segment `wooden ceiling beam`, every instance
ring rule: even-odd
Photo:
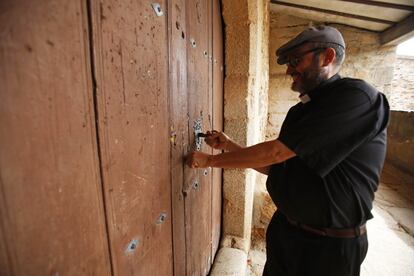
[[[396,45],[408,39],[409,38],[414,36],[414,14],[411,14],[403,20],[399,22],[380,33],[380,41],[382,45]]]
[[[318,8],[317,7],[307,6],[296,4],[278,1],[276,0],[271,0],[271,3],[279,5],[292,7],[302,9],[319,12],[338,16],[357,19],[361,20],[366,21],[385,24],[390,25],[394,25],[396,22],[391,21],[382,19],[369,17],[358,15],[352,14],[336,11]]]
[[[339,0],[345,2],[349,2],[358,3],[371,6],[383,7],[387,8],[405,10],[410,11],[414,11],[414,6],[412,6],[400,4],[385,2],[376,1],[364,0]]]

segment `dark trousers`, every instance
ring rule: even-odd
[[[368,247],[367,235],[365,234],[359,237],[351,238],[336,238],[320,236],[301,229],[290,224],[284,215],[277,211],[272,218],[266,233],[267,259],[263,274],[265,276],[356,276],[360,274],[360,267],[366,255]]]

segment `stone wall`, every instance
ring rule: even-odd
[[[397,58],[394,67],[394,77],[392,81],[391,93],[387,96],[389,96],[390,105],[392,110],[409,111],[414,111],[414,56],[397,56]]]
[[[390,124],[388,128],[387,162],[391,163],[400,169],[413,175],[414,175],[414,112],[392,111],[391,114]]]
[[[281,66],[277,64],[275,55],[276,49],[299,33],[310,25],[316,25],[321,23],[311,21],[293,16],[280,14],[276,12],[270,12],[269,63],[269,84],[268,123],[266,135],[267,140],[278,138],[279,130],[289,108],[298,102],[298,94],[290,90],[291,78],[285,75],[286,66]],[[360,78],[365,80],[370,83],[389,96],[392,90],[393,66],[396,56],[394,46],[380,47],[379,40],[378,34],[342,25],[331,24],[340,30],[343,35],[347,45],[346,58],[340,73],[342,76]],[[265,229],[275,208],[267,193],[263,184],[259,183],[256,189],[253,232],[253,241],[260,240],[264,234]],[[258,244],[260,247],[264,244]]]
[[[267,0],[223,0],[222,4],[225,29],[225,69],[224,92],[224,131],[237,142],[242,145],[252,145],[264,140],[267,121],[268,73],[269,4]],[[237,248],[247,252],[250,246],[254,187],[256,182],[262,182],[255,171],[249,170],[224,170],[223,193],[223,231],[222,246]]]

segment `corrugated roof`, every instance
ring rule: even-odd
[[[398,0],[394,1],[380,0],[374,1],[352,0],[271,0],[271,10],[312,20],[330,23],[337,23],[351,26],[379,33],[382,44],[397,44],[413,36],[414,36],[414,0]]]

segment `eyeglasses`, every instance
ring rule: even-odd
[[[295,68],[299,65],[303,58],[303,57],[309,53],[318,51],[319,50],[324,50],[327,48],[319,47],[318,48],[314,48],[299,54],[299,55],[288,60],[287,62],[291,67]]]

